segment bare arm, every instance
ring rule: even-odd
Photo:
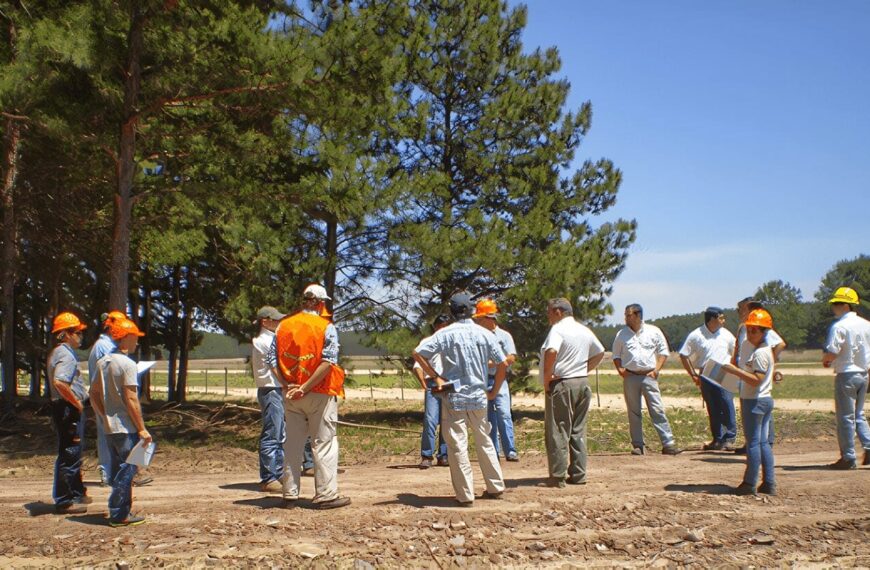
[[[617,358],[613,358],[613,363],[616,369],[618,374],[624,379],[627,373],[625,368],[623,366],[622,368],[622,363],[621,359]]]
[[[81,412],[83,409],[83,404],[75,395],[72,391],[71,385],[60,380],[53,380],[54,386],[61,397]]]
[[[426,376],[434,379],[438,388],[439,388],[445,384],[444,380],[434,369],[428,360],[417,352],[413,350],[412,356],[422,369],[422,371]]]
[[[606,353],[602,352],[592,357],[587,360],[587,372],[590,372],[596,368],[602,361]]]
[[[545,392],[549,393],[550,389],[550,384],[553,379],[557,352],[553,349],[549,349],[544,352],[543,373],[543,379]]]
[[[688,357],[684,355],[680,354],[680,358],[683,365],[685,369],[692,379],[696,385],[696,386],[700,386],[701,381],[698,374],[695,369]]]
[[[138,432],[139,437],[143,440],[144,444],[148,444],[152,442],[152,437],[145,426],[141,411],[141,408],[138,396],[138,390],[137,386],[125,386],[123,393],[126,408],[131,419]]]
[[[661,370],[664,366],[668,358],[667,356],[660,354],[656,356],[656,365],[652,375],[653,378],[658,379]]]
[[[425,376],[421,367],[417,366],[412,368],[412,372],[417,379],[422,389],[425,390],[427,389],[426,381],[425,380]]]
[[[98,371],[98,375],[96,380],[92,382],[89,391],[90,401],[99,418],[105,418],[105,410],[103,398],[103,391],[101,378]]]

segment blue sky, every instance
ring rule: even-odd
[[[562,75],[572,84],[568,107],[575,110],[585,99],[592,102],[594,123],[575,159],[609,157],[624,173],[617,205],[604,219],[633,218],[639,222],[638,236],[611,298],[619,322],[626,303],[641,302],[648,318],[700,311],[707,305],[731,306],[769,280],[782,279],[801,289],[805,298],[812,298],[822,277],[837,261],[870,251],[870,0],[757,1],[527,0],[528,24],[523,37],[525,48],[557,46],[563,61]]]

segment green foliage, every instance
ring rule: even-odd
[[[796,347],[802,347],[806,345],[809,314],[807,305],[802,302],[801,290],[781,280],[766,282],[756,291],[754,298],[763,303],[770,312],[773,319],[775,329],[789,345]]]

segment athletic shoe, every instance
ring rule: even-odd
[[[506,458],[507,461],[512,462],[519,462],[519,458],[518,454],[513,453],[515,454],[509,454]]]
[[[437,458],[437,466],[439,466],[444,467],[449,466],[449,461],[447,456],[442,456]]]
[[[683,452],[683,450],[679,448],[674,445],[670,445],[662,448],[662,454],[667,455],[671,455],[675,456]]]
[[[347,506],[347,505],[351,504],[351,500],[349,497],[339,496],[334,499],[313,504],[315,508],[320,510],[331,509]]]
[[[645,454],[644,452],[644,448],[642,447],[634,447],[631,452],[631,455],[641,456]]]
[[[724,445],[722,442],[713,441],[703,445],[703,451],[717,451],[722,450]]]
[[[833,470],[853,470],[857,468],[856,461],[854,460],[848,460],[841,458],[835,462],[827,466]]]
[[[108,478],[107,474],[105,470],[102,466],[98,466],[98,471],[100,479],[100,487],[104,487],[108,486]]]
[[[86,505],[74,502],[66,503],[61,505],[57,504],[55,506],[55,512],[62,515],[71,514],[83,514],[87,512],[87,507]]]
[[[427,469],[433,466],[433,459],[429,457],[422,457],[421,461],[418,466],[421,469]]]
[[[117,527],[136,526],[145,523],[145,517],[139,516],[128,516],[127,518],[121,521],[116,521],[110,520],[109,523],[111,527]]]

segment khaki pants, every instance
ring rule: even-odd
[[[586,377],[563,380],[557,383],[545,397],[545,440],[550,476],[559,479],[570,479],[575,484],[586,480],[587,449],[586,444],[586,425],[591,393]]]
[[[456,498],[460,502],[471,502],[475,499],[473,476],[468,451],[468,432],[471,431],[474,439],[477,456],[487,491],[491,493],[502,493],[505,487],[501,470],[489,432],[491,428],[487,418],[487,409],[460,411],[451,410],[450,405],[445,403],[442,409],[442,429],[448,448],[450,472]]]
[[[285,499],[297,499],[299,495],[301,472],[301,459],[307,437],[311,438],[314,465],[315,495],[313,501],[317,503],[331,500],[338,497],[338,484],[337,477],[339,453],[339,445],[336,432],[337,422],[337,397],[312,392],[297,400],[284,400],[286,435],[284,447],[284,464],[283,495]]]

